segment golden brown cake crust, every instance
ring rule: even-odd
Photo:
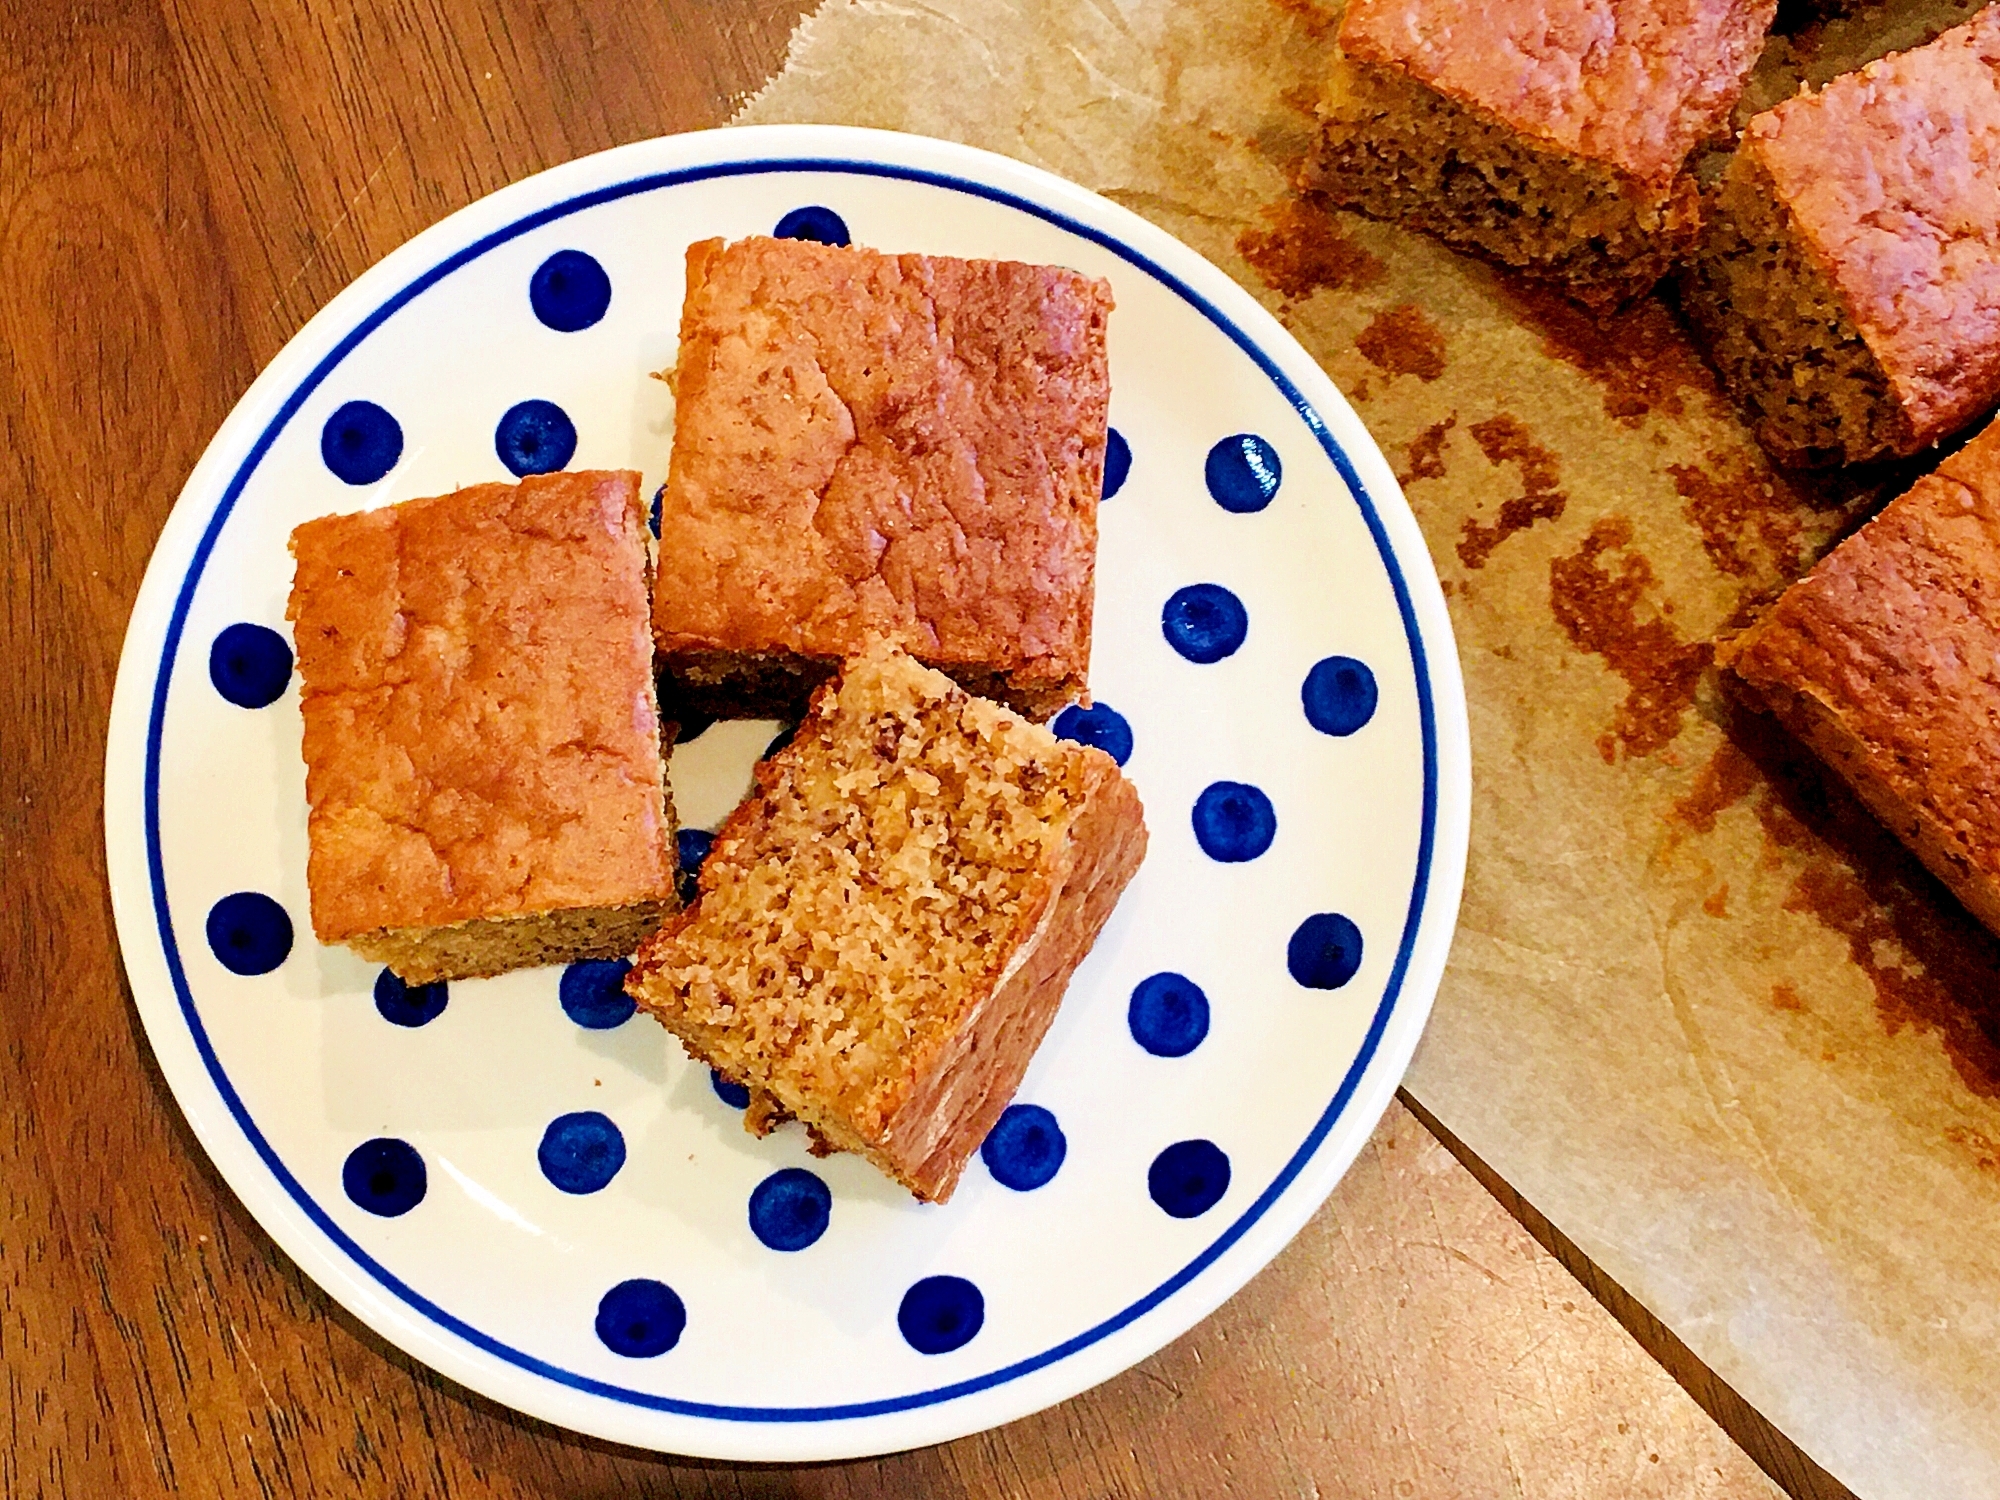
[[[1107,284],[1060,268],[879,253],[787,239],[690,245],[676,384],[676,419],[655,592],[655,633],[670,668],[680,654],[797,655],[830,664],[881,634],[947,673],[996,672],[1029,712],[1051,711],[1086,689],[1108,387],[1105,329],[1112,298]]]
[[[1722,126],[1761,50],[1776,0],[1411,0],[1350,0],[1339,33],[1340,48],[1349,57],[1390,68],[1547,146],[1609,166],[1634,180],[1662,189],[1679,174],[1691,149]]]
[[[1800,238],[1833,286],[1888,381],[1908,425],[1898,450],[1910,454],[1963,426],[2000,398],[2000,7],[1993,7],[1921,48],[1889,56],[1756,116],[1745,130],[1742,152],[1766,171]]]
[[[673,901],[674,858],[651,676],[644,514],[636,472],[574,472],[531,477],[516,486],[489,484],[360,514],[311,520],[293,533],[296,572],[289,605],[302,681],[310,845],[308,871],[314,932],[323,940],[547,911]]]
[[[1719,654],[1719,660],[1758,692],[1788,726],[1824,757],[1982,920],[2000,932],[2000,425],[1990,427],[1834,551]]]

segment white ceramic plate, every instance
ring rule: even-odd
[[[940,1441],[1029,1414],[1125,1369],[1205,1316],[1271,1258],[1324,1199],[1378,1120],[1418,1038],[1445,958],[1460,894],[1469,792],[1464,700],[1446,614],[1421,536],[1375,446],[1322,371],[1254,301],[1196,254],[1125,210],[1035,169],[948,143],[851,129],[771,126],[645,142],[565,165],[455,213],[371,269],[306,326],[246,393],[194,471],[161,537],[130,623],[111,717],[106,838],[123,956],[152,1047],[198,1138],[258,1221],[334,1298],[408,1353],[496,1401],[603,1438],[690,1454],[764,1460],[845,1457]],[[557,405],[576,431],[570,466],[641,468],[649,489],[665,479],[672,399],[647,373],[673,363],[687,242],[769,232],[789,221],[877,248],[1069,264],[1113,283],[1111,418],[1130,468],[1102,505],[1093,690],[1123,721],[1152,836],[1149,858],[1081,971],[1017,1098],[1051,1114],[1066,1148],[1054,1177],[1035,1187],[1033,1151],[976,1162],[948,1206],[921,1206],[855,1158],[811,1159],[796,1127],[756,1141],[707,1075],[646,1017],[592,1030],[565,1011],[556,969],[451,985],[441,1013],[376,1001],[377,971],[309,933],[299,710],[284,616],[290,529],[304,519],[502,479],[505,415],[527,399]],[[739,795],[773,725],[720,724],[677,750],[670,773],[685,823],[713,827]],[[551,1123],[581,1112],[610,1121],[625,1164],[596,1192],[561,1191],[540,1163]],[[814,1174],[832,1206],[814,1243],[792,1251],[750,1205],[761,1182],[784,1170]]]

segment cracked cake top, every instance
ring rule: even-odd
[[[1088,664],[1098,495],[1102,480],[1108,386],[1105,328],[1112,298],[1107,283],[1062,268],[902,254],[759,238],[690,245],[675,389],[675,431],[662,517],[654,622],[663,653],[718,652],[841,658],[879,634],[939,668],[993,671],[1030,698],[1047,691],[1054,706],[1082,691]]]
[[[310,840],[308,874],[314,930],[326,942],[384,928],[430,927],[477,918],[660,899],[671,893],[674,869],[657,717],[652,700],[644,515],[636,472],[576,472],[544,475],[302,524],[291,537],[297,569],[289,605],[301,677]]]
[[[1693,147],[1721,128],[1761,50],[1775,8],[1773,0],[1487,0],[1471,6],[1460,0],[1352,0],[1338,36],[1345,56],[1399,69],[1415,80],[1549,146],[1605,164],[1637,180],[1662,184],[1678,174]]]

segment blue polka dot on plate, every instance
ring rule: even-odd
[[[560,1115],[546,1127],[536,1155],[544,1176],[559,1190],[574,1195],[594,1193],[606,1187],[626,1161],[626,1146],[620,1129],[606,1116],[593,1110]]]
[[[1128,478],[1132,460],[1132,455],[1128,441],[1116,428],[1109,428],[1107,432],[1101,491],[1101,499],[1110,499],[1120,491]]]
[[[209,911],[204,928],[207,942],[218,961],[232,973],[242,976],[257,976],[273,971],[288,957],[293,943],[293,924],[282,906],[270,897],[258,892],[237,892],[219,899]]]
[[[657,539],[661,536],[664,496],[666,487],[663,483],[656,490],[649,506],[649,527],[653,536]]]
[[[1221,780],[1207,787],[1197,799],[1191,815],[1195,836],[1203,852],[1219,862],[1233,863],[1253,860],[1267,851],[1275,838],[1276,816],[1269,798],[1257,786]]]
[[[1155,1203],[1170,1216],[1183,1219],[1196,1217],[1208,1211],[1222,1198],[1230,1183],[1231,1169],[1227,1155],[1210,1140],[1197,1139],[1178,1142],[1159,1153],[1148,1171],[1148,1190]]]
[[[823,1236],[830,1221],[832,1194],[824,1181],[810,1170],[789,1167],[767,1176],[752,1192],[747,1209],[751,1231],[762,1244],[776,1251],[795,1252],[809,1247]]]
[[[427,1172],[422,1156],[404,1140],[383,1137],[369,1140],[351,1150],[342,1167],[343,1191],[356,1206],[380,1217],[397,1217],[407,1213],[421,1202],[427,1193]]]
[[[1187,660],[1200,664],[1213,664],[1235,653],[1247,638],[1248,612],[1237,595],[1220,585],[1200,583],[1178,589],[1162,608],[1162,632],[1173,649]]]
[[[1344,986],[1359,969],[1363,952],[1362,934],[1356,924],[1342,914],[1321,913],[1308,917],[1295,931],[1287,947],[1287,967],[1293,978],[1303,987],[1330,990]]]
[[[703,830],[683,828],[677,832],[677,856],[679,868],[678,891],[683,905],[691,905],[699,895],[698,877],[700,868],[714,842],[714,834]]]
[[[212,685],[226,701],[249,710],[266,707],[281,697],[290,679],[293,663],[292,651],[281,634],[265,626],[238,622],[227,627],[216,636],[209,655],[209,672]]]
[[[495,429],[495,449],[501,461],[515,476],[524,477],[559,471],[571,461],[577,445],[577,433],[572,421],[559,405],[543,399],[529,399],[508,408]]]
[[[1224,509],[1236,514],[1262,511],[1277,494],[1282,480],[1282,466],[1274,447],[1259,435],[1244,433],[1221,440],[1210,449],[1204,464],[1205,483],[1213,499]]]
[[[1309,723],[1320,732],[1333,736],[1349,736],[1369,722],[1376,709],[1379,695],[1376,680],[1368,665],[1346,656],[1331,656],[1316,663],[1307,674],[1301,689],[1302,706]]]
[[[1000,1184],[1016,1191],[1028,1191],[1042,1187],[1054,1178],[1066,1158],[1067,1142],[1054,1114],[1044,1107],[1033,1105],[1014,1105],[1005,1110],[981,1145],[981,1156],[989,1172]]]
[[[969,1280],[953,1276],[931,1276],[918,1281],[905,1293],[898,1311],[898,1326],[908,1344],[923,1354],[946,1354],[964,1346],[978,1333],[984,1322],[984,1296]]]
[[[443,981],[411,986],[385,967],[378,975],[373,986],[373,998],[378,1013],[392,1024],[407,1028],[422,1027],[442,1014],[448,1004],[448,986]]]
[[[729,1107],[740,1110],[747,1108],[750,1095],[748,1087],[732,1081],[716,1070],[710,1069],[710,1075],[712,1088],[717,1097]]]
[[[1206,1038],[1210,1021],[1210,1005],[1203,990],[1186,976],[1172,972],[1161,972],[1144,979],[1133,991],[1128,1009],[1128,1024],[1134,1040],[1146,1051],[1156,1056],[1178,1058],[1191,1052]]]
[[[559,996],[561,1007],[571,1020],[586,1029],[607,1030],[623,1024],[636,1011],[636,1001],[623,990],[623,982],[632,965],[627,959],[578,961],[567,966],[559,982]]]
[[[652,1358],[668,1352],[678,1343],[687,1323],[685,1305],[673,1289],[660,1281],[646,1278],[634,1278],[615,1285],[601,1300],[593,1326],[601,1342],[614,1353],[627,1358]]]
[[[1127,762],[1133,750],[1133,735],[1128,721],[1108,705],[1098,702],[1088,709],[1075,705],[1066,708],[1053,720],[1052,730],[1059,738],[1104,750],[1121,766]]]
[[[365,400],[352,400],[339,407],[325,423],[321,437],[321,455],[326,467],[346,484],[358,486],[372,484],[387,475],[399,460],[403,446],[403,433],[397,420],[381,406]]]
[[[609,277],[597,259],[582,251],[567,248],[550,255],[531,276],[529,293],[532,309],[540,322],[558,332],[577,332],[600,322],[610,305],[612,290]]]
[[[848,227],[840,215],[831,209],[820,205],[808,205],[787,212],[778,222],[773,232],[775,238],[802,240],[833,246],[848,246],[851,242]]]

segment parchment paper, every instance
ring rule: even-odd
[[[1818,1461],[1864,1497],[2000,1496],[2000,948],[1784,737],[1719,693],[1709,643],[1924,466],[1831,480],[1784,479],[1767,468],[1659,300],[1607,322],[1531,293],[1422,237],[1301,202],[1290,191],[1339,0],[831,0],[796,32],[786,67],[739,119],[867,124],[954,138],[1045,166],[1127,205],[1190,243],[1265,298],[1348,394],[1401,475],[1448,592],[1466,673],[1476,769],[1472,855],[1460,936],[1409,1086],[1424,1104]],[[1969,15],[1929,1],[1880,7],[1771,43],[1744,113]]]

